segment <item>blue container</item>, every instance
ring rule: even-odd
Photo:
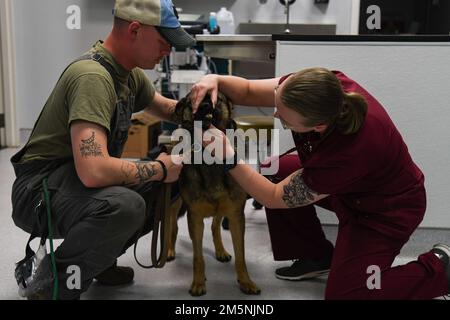
[[[212,31],[216,30],[218,25],[217,23],[217,19],[216,14],[215,12],[211,12],[210,15],[209,21],[209,25],[210,31]]]

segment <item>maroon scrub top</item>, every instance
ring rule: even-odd
[[[413,161],[402,137],[382,105],[370,94],[357,83],[338,71],[333,71],[340,81],[345,92],[356,92],[364,96],[368,104],[368,112],[364,124],[357,134],[344,135],[334,130],[323,139],[316,133],[299,134],[293,133],[298,152],[304,169],[303,176],[305,183],[313,190],[321,194],[329,194],[332,206],[341,222],[345,218],[353,217],[360,223],[384,233],[389,236],[402,238],[414,230],[422,220],[426,206],[426,199],[423,174]]]

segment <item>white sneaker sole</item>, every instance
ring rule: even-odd
[[[328,274],[330,270],[328,268],[327,270],[323,270],[309,273],[299,276],[295,277],[284,276],[276,274],[275,273],[276,278],[283,280],[296,281],[311,279],[320,277]]]
[[[433,249],[437,249],[441,250],[447,254],[447,256],[449,256],[450,258],[450,247],[448,245],[442,244],[437,244],[433,246]]]

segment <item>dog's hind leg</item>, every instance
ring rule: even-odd
[[[235,264],[237,276],[241,291],[247,294],[251,294],[255,295],[260,294],[261,291],[256,285],[249,277],[245,261],[245,249],[244,245],[245,225],[245,214],[241,211],[234,214],[229,215],[229,221],[230,231],[232,238],[235,255]]]
[[[231,260],[231,256],[225,249],[223,245],[223,243],[221,235],[221,222],[223,217],[217,215],[213,217],[213,221],[211,227],[214,245],[215,247],[215,251],[216,259],[221,262],[228,262]]]
[[[206,294],[206,290],[205,265],[203,255],[203,245],[202,247],[204,227],[203,216],[199,214],[196,214],[189,209],[187,217],[188,219],[188,226],[189,232],[193,245],[193,282],[189,291],[192,296],[201,296]]]

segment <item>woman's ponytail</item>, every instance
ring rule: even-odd
[[[367,114],[368,106],[366,101],[364,97],[357,93],[344,93],[343,111],[342,112],[337,120],[337,128],[342,134],[347,135],[353,134],[359,131],[363,125]]]

